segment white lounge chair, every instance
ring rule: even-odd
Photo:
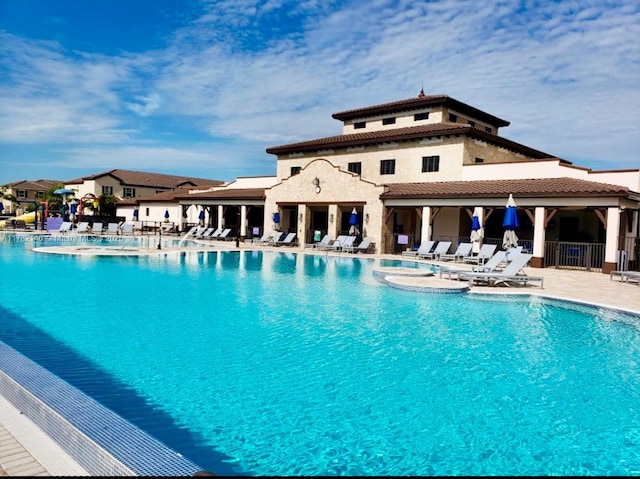
[[[267,244],[272,238],[272,232],[266,232],[259,238],[254,238],[252,242],[255,244],[259,244],[259,245],[263,244]]]
[[[473,245],[471,242],[463,242],[459,243],[455,252],[453,253],[449,253],[441,254],[439,258],[442,261],[446,261],[453,260],[454,262],[460,260],[461,262],[463,258],[471,253]]]
[[[206,228],[199,232],[196,232],[195,237],[197,239],[205,239],[209,237],[215,230],[215,228],[210,227],[212,228]]]
[[[103,230],[103,223],[101,222],[94,222],[92,225],[91,230],[91,234],[95,235],[100,234],[102,234]]]
[[[494,286],[498,284],[506,284],[504,285],[519,284],[526,285],[531,282],[539,282],[542,289],[543,285],[543,277],[530,276],[520,272],[529,262],[533,255],[531,254],[519,253],[501,272],[480,272],[458,273],[459,279],[468,281],[472,284],[485,284],[490,286]]]
[[[331,242],[331,237],[329,234],[325,234],[319,242],[305,244],[305,248],[321,249],[321,248],[330,244]]]
[[[372,244],[372,237],[366,237],[356,246],[347,246],[343,247],[343,252],[355,253],[362,252],[367,253]]]
[[[640,287],[640,272],[636,271],[629,271],[615,270],[610,273],[610,279],[613,279],[614,276],[619,276],[622,283],[629,283],[634,280]]]
[[[221,240],[226,240],[228,239],[231,232],[231,229],[229,228],[225,228],[216,238],[216,239]]]
[[[418,257],[422,259],[434,259],[438,260],[442,254],[446,254],[450,247],[452,243],[451,241],[440,241],[432,252],[427,253],[423,254],[419,254]]]
[[[432,240],[428,240],[421,243],[417,250],[407,250],[402,252],[402,256],[407,256],[411,257],[416,258],[422,255],[430,253],[434,246],[436,242]]]
[[[272,246],[276,246],[279,241],[281,241],[284,235],[284,232],[279,232],[277,231],[273,233],[272,238],[267,241],[267,245]]]
[[[81,222],[80,222],[77,224],[76,233],[87,233],[88,231],[89,226],[89,222],[83,222],[85,221]]]
[[[463,263],[473,263],[479,265],[483,264],[490,258],[494,255],[497,245],[493,244],[483,244],[480,249],[477,255],[470,255],[463,258]]]
[[[319,243],[316,247],[316,249],[323,250],[323,251],[337,249],[339,245],[343,245],[347,235],[339,235],[334,241],[328,244],[320,246]]]
[[[441,279],[445,274],[448,279],[453,279],[454,275],[458,276],[460,273],[489,272],[500,271],[501,264],[506,261],[506,251],[499,251],[491,257],[487,262],[479,266],[474,266],[471,268],[455,268],[447,266],[440,266],[440,275]]]
[[[71,229],[73,225],[73,223],[71,222],[62,222],[57,231],[59,233],[68,233]]]
[[[213,231],[207,238],[208,240],[218,239],[224,230],[224,228],[223,227],[219,227]]]
[[[355,241],[356,236],[350,235],[344,235],[341,241],[337,240],[326,248],[329,250],[332,251],[342,251],[346,248],[352,247]]]
[[[297,233],[288,233],[286,237],[280,241],[276,241],[275,245],[278,246],[290,246],[297,243],[295,242],[296,234]]]
[[[121,232],[123,235],[128,234],[133,235],[134,228],[134,224],[124,222],[121,228]]]
[[[108,223],[106,232],[111,235],[118,235],[119,233],[119,224],[117,223]]]

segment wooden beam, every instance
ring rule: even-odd
[[[389,208],[385,217],[385,224],[389,224],[388,223],[391,217],[395,211],[395,208],[391,207],[392,208]]]
[[[439,213],[442,209],[441,207],[432,207],[431,222],[432,224],[433,222]]]
[[[547,228],[549,223],[558,211],[558,208],[550,209],[545,208],[544,212],[545,212],[544,226],[545,230]]]
[[[486,222],[491,215],[494,211],[496,209],[492,208],[488,208],[485,215],[484,216],[484,222],[486,225]]]
[[[598,209],[594,209],[595,214],[596,214],[601,221],[605,229],[606,229],[607,225],[607,221],[606,216],[604,211]]]
[[[416,207],[415,209],[417,217],[421,222],[422,219],[422,208]]]
[[[470,219],[471,218],[473,217],[473,212],[472,210],[468,208],[464,208],[464,209],[467,213]]]
[[[532,213],[530,209],[525,208],[524,210],[527,215],[529,218],[532,224],[535,224],[535,218],[534,213]]]

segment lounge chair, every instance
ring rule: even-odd
[[[57,231],[59,233],[67,233],[71,230],[73,223],[71,222],[62,222]]]
[[[494,255],[497,245],[493,244],[483,244],[480,249],[477,255],[470,255],[463,257],[463,263],[473,263],[477,265],[482,265],[490,258]]]
[[[352,247],[355,241],[356,237],[357,236],[347,235],[340,241],[337,240],[326,248],[330,251],[342,251],[346,248]]]
[[[343,252],[356,253],[360,252],[367,253],[372,244],[373,239],[370,237],[366,237],[356,246],[347,246],[343,247]]]
[[[499,284],[504,284],[508,286],[512,284],[520,284],[525,286],[531,282],[539,282],[542,289],[543,285],[543,277],[529,276],[520,272],[529,262],[533,255],[531,254],[519,253],[501,272],[480,272],[458,273],[458,279],[469,281],[472,284],[477,283],[492,286]]]
[[[89,226],[89,222],[80,222],[77,224],[76,233],[87,233],[88,231]]]
[[[224,228],[223,227],[219,227],[213,231],[207,238],[208,240],[218,239],[224,230]]]
[[[316,249],[322,250],[325,251],[335,249],[339,248],[338,247],[338,245],[340,245],[344,244],[345,238],[346,240],[347,235],[339,235],[335,240],[328,244],[320,246],[321,245],[317,244]]]
[[[460,242],[458,246],[454,253],[449,253],[441,254],[439,260],[444,261],[452,260],[456,263],[458,260],[462,261],[462,259],[470,254],[473,246],[472,242]]]
[[[275,245],[278,246],[290,246],[296,244],[295,237],[296,239],[296,233],[288,233],[286,237],[280,241],[276,241]]]
[[[91,234],[95,235],[100,234],[102,234],[103,230],[103,223],[101,222],[94,222],[92,225],[91,230]]]
[[[506,251],[499,251],[482,265],[472,267],[471,269],[467,268],[456,268],[445,266],[440,266],[440,275],[441,279],[445,274],[448,279],[453,279],[454,274],[459,279],[458,275],[461,273],[486,272],[494,272],[501,271],[500,267],[502,263],[506,261]]]
[[[206,228],[199,232],[196,232],[195,237],[197,239],[205,239],[209,237],[215,230],[215,228],[210,227],[212,228]]]
[[[329,234],[325,234],[319,242],[313,243],[305,244],[305,248],[321,249],[324,246],[328,246],[331,242],[331,237]]]
[[[279,232],[277,231],[273,233],[272,238],[267,241],[267,245],[272,246],[276,246],[279,241],[281,241],[284,235],[284,232]]]
[[[272,232],[266,232],[259,238],[253,238],[253,243],[256,244],[267,244],[272,238]]]
[[[225,228],[216,238],[216,239],[221,240],[226,240],[231,238],[229,236],[231,232],[231,228]]]
[[[631,281],[635,281],[640,287],[640,272],[636,271],[627,271],[618,270],[610,272],[610,279],[613,279],[614,276],[619,276],[621,282],[625,283],[629,283],[631,279]]]
[[[420,255],[424,255],[430,253],[434,246],[436,242],[432,240],[427,240],[429,241],[422,242],[417,250],[407,250],[402,252],[402,256],[407,256],[415,258],[419,257]]]
[[[440,241],[432,252],[417,255],[421,259],[434,259],[438,260],[442,254],[446,254],[450,247],[452,243],[451,241]]]
[[[134,228],[134,224],[124,222],[121,228],[121,232],[123,235],[128,234],[133,235]]]
[[[108,223],[106,232],[111,235],[118,235],[120,231],[119,230],[119,224],[117,223]]]

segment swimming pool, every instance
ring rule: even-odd
[[[493,296],[420,294],[390,288],[372,278],[373,267],[393,265],[363,258],[299,255],[289,252],[191,252],[163,257],[70,257],[30,253],[26,244],[6,243],[0,246],[1,271],[10,271],[12,281],[3,283],[0,339],[85,392],[206,469],[218,474],[277,475],[625,475],[640,473],[640,329],[638,316],[539,298],[497,298]]]

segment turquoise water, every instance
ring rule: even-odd
[[[202,466],[218,474],[287,475],[638,475],[640,471],[640,327],[637,316],[550,300],[407,292],[384,286],[371,276],[374,266],[412,265],[366,258],[297,255],[291,252],[191,253],[154,258],[71,257],[30,253],[28,243],[6,242],[0,245],[0,263],[4,277],[1,299],[0,338]]]

